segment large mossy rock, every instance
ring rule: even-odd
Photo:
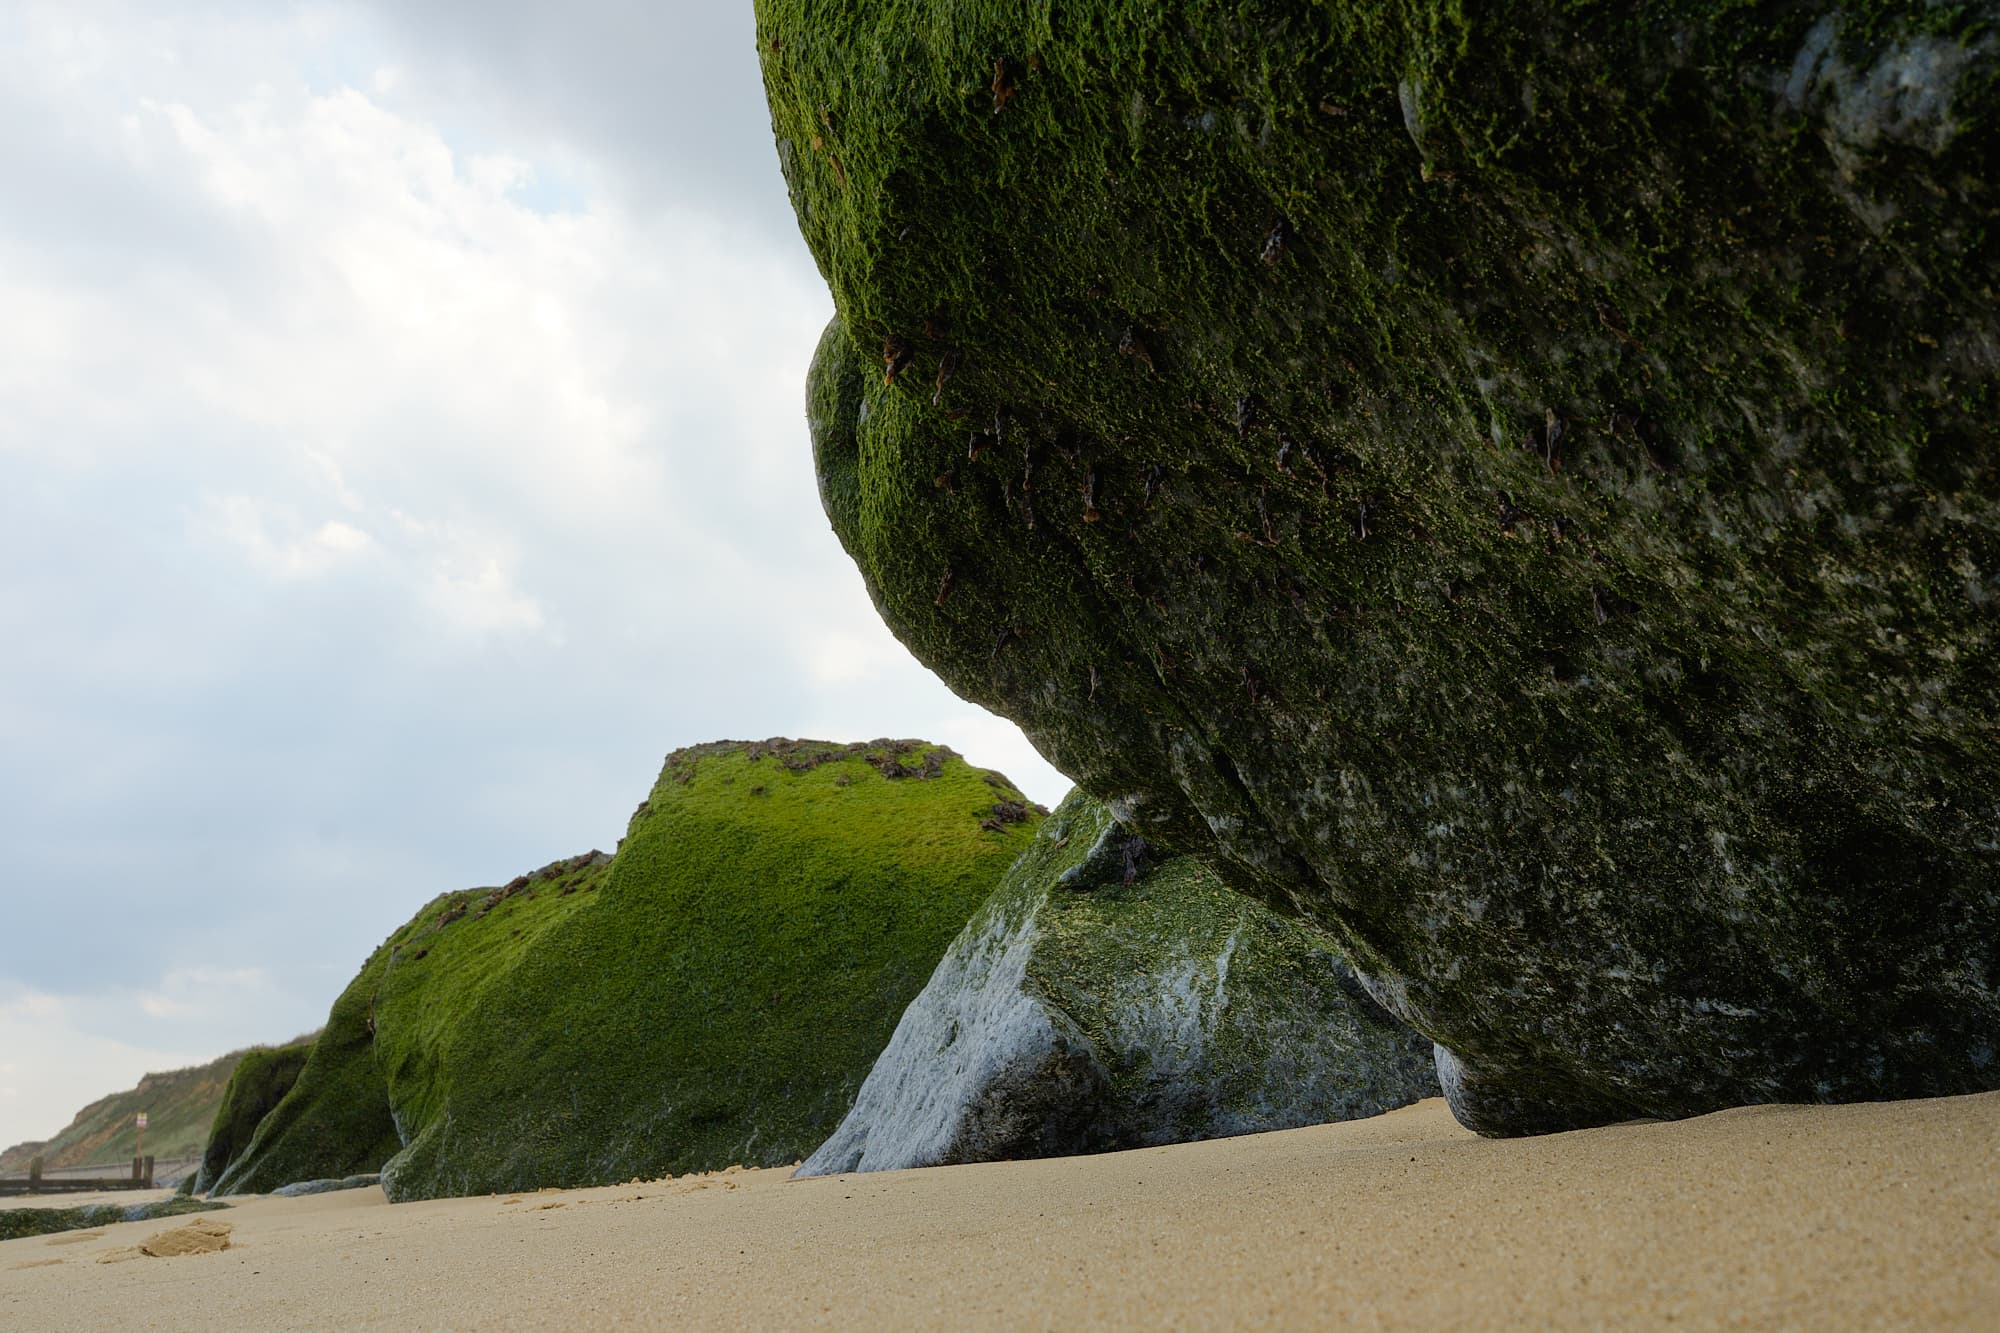
[[[1437,1040],[1455,1110],[1475,1129],[1514,1133],[1750,1102],[1944,1094],[2000,1086],[2000,728],[1993,629],[2000,604],[2000,92],[1995,5],[1712,3],[1209,5],[1092,0],[1052,8],[759,3],[760,46],[778,146],[801,226],[837,302],[807,390],[824,504],[892,630],[959,693],[1018,721],[1048,758],[1152,840],[1214,857],[1231,883],[1325,923],[1389,1008]]]
[[[809,1152],[836,1126],[901,1014],[952,939],[1031,840],[1041,815],[1001,776],[973,768],[946,748],[910,741],[850,745],[774,740],[676,750],[614,856],[594,853],[558,862],[501,887],[443,894],[387,940],[339,999],[297,1082],[219,1179],[218,1193],[266,1192],[293,1182],[379,1172],[394,1200],[549,1186],[578,1186],[727,1166],[788,1164]]]
[[[374,1171],[401,1148],[385,1082],[374,1058],[374,1007],[390,958],[391,944],[385,944],[368,959],[357,978],[336,998],[324,1026],[286,1090],[244,1139],[236,1129],[229,1157],[217,1173],[204,1172],[205,1192],[211,1196],[269,1192],[293,1181]],[[425,919],[422,915],[398,934],[407,933]]]
[[[243,1053],[233,1072],[212,1123],[198,1169],[184,1188],[184,1192],[206,1193],[215,1188],[237,1157],[247,1149],[262,1122],[292,1090],[307,1063],[317,1039],[307,1039],[283,1046],[253,1048]]]
[[[1429,1041],[1394,1020],[1360,987],[1351,970],[1316,931],[1229,891],[1197,857],[1155,858],[1091,798],[1077,792],[1058,809],[982,910],[968,923],[899,1024],[839,1129],[801,1166],[801,1176],[1096,1152],[1252,1133],[1375,1115],[1439,1092]]]

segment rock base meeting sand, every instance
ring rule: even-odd
[[[1139,1325],[1456,1327],[1645,1325],[1983,1328],[2000,1323],[2000,1094],[1832,1107],[1750,1107],[1677,1123],[1624,1125],[1532,1139],[1487,1141],[1462,1131],[1437,1099],[1370,1120],[1103,1156],[790,1180],[783,1170],[736,1171],[642,1184],[389,1205],[375,1188],[294,1199],[250,1198],[226,1214],[231,1248],[167,1262],[96,1264],[97,1252],[137,1244],[158,1224],[105,1227],[87,1240],[32,1238],[0,1244],[0,1327],[380,1328]]]

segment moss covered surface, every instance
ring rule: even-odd
[[[1004,778],[973,768],[946,748],[905,741],[853,745],[769,740],[675,751],[614,856],[593,853],[558,862],[500,887],[442,895],[389,938],[341,998],[298,1083],[222,1183],[227,1191],[267,1190],[294,1181],[379,1170],[391,1199],[590,1184],[737,1164],[772,1165],[803,1157],[837,1122],[900,1014],[950,940],[1030,837],[1041,817]]]
[[[255,1048],[243,1053],[233,1072],[210,1127],[199,1170],[188,1178],[186,1192],[207,1193],[222,1179],[231,1163],[248,1147],[259,1125],[290,1091],[309,1060],[315,1041],[306,1040],[279,1047]]]
[[[759,0],[759,40],[779,151],[800,222],[838,306],[807,391],[825,507],[892,629],[958,692],[1019,721],[1049,758],[1159,841],[1216,854],[1231,883],[1327,924],[1387,1004],[1454,1050],[1454,1106],[1476,1127],[1505,1132],[1751,1102],[1949,1093],[2000,1085],[2000,762],[1992,613],[2000,596],[1997,31],[1994,6],[1729,2],[1214,6],[1113,0],[985,6]]]
[[[0,1209],[0,1241],[113,1225],[124,1222],[147,1221],[227,1208],[224,1203],[176,1197],[168,1200],[132,1205],[99,1204],[67,1208],[44,1208],[40,1207]]]
[[[1375,1115],[1438,1093],[1430,1043],[1383,1012],[1321,932],[1229,890],[1198,857],[1164,855],[1130,841],[1099,802],[1077,791],[1060,806],[950,948],[877,1061],[846,1120],[800,1169],[806,1175],[1109,1151],[1259,1132]]]
[[[264,1193],[295,1180],[339,1176],[373,1170],[400,1146],[381,1077],[374,1067],[372,1002],[387,962],[388,944],[371,955],[354,982],[337,998],[294,1081],[209,1185],[210,1194]]]
[[[1141,857],[1130,884],[1112,866],[1065,884],[1062,875],[1084,864],[1088,849],[1119,830],[1103,805],[1080,794],[1067,801],[1009,883],[1020,905],[1035,903],[1038,940],[1025,969],[1024,986],[1060,1013],[1099,1052],[1108,1073],[1104,1147],[1134,1147],[1373,1116],[1437,1093],[1431,1042],[1403,1027],[1362,990],[1349,967],[1324,935],[1230,891],[1203,858],[1152,852]]]

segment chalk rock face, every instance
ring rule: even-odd
[[[739,1164],[769,1166],[797,1161],[836,1127],[900,1016],[957,933],[1027,846],[1043,815],[1000,775],[972,767],[949,749],[914,740],[842,744],[778,739],[675,750],[614,854],[590,853],[558,861],[503,885],[438,896],[376,950],[341,997],[295,1078],[218,1175],[215,1193],[264,1192],[376,1174],[391,1200],[621,1181]]]
[[[1210,1138],[1369,1116],[1439,1093],[1429,1041],[1393,1020],[1360,988],[1350,969],[1316,932],[1230,892],[1194,857],[1159,858],[1123,832],[1099,803],[1079,792],[1061,806],[983,909],[969,922],[897,1027],[842,1125],[799,1170],[804,1175],[1083,1153]]]
[[[1014,719],[1055,763],[1154,842],[1212,856],[1229,882],[1321,922],[1388,1008],[1444,1045],[1454,1108],[1471,1127],[1502,1134],[1742,1104],[1958,1093],[2000,1086],[2000,652],[2000,255],[1999,10],[1862,2],[1831,12],[1778,3],[1213,6],[1086,0],[1042,13],[973,6],[937,11],[760,0],[760,47],[779,151],[799,219],[839,309],[812,369],[807,398],[824,505],[890,628],[956,691]]]

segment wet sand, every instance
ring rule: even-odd
[[[188,1218],[0,1243],[0,1328],[61,1330],[130,1326],[168,1329],[854,1326],[1317,1326],[1457,1328],[1656,1326],[2000,1328],[2000,1093],[1973,1097],[1827,1108],[1755,1107],[1672,1124],[1635,1124],[1529,1140],[1483,1141],[1459,1129],[1435,1100],[1366,1122],[1103,1156],[790,1181],[785,1171],[739,1171],[638,1185],[391,1205],[374,1189],[295,1199],[257,1198],[211,1216],[233,1224],[226,1251],[130,1258],[132,1247]]]

